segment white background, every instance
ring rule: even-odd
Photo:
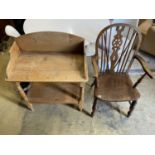
[[[59,155],[57,154],[66,155],[64,154],[71,155],[92,155],[123,155],[141,155],[143,154],[148,155],[155,154],[155,136],[146,136],[140,135],[142,136],[0,136],[0,154],[3,155],[37,155]],[[106,0],[108,1],[102,0],[58,0],[54,1],[50,0],[41,0],[43,1],[35,0],[5,0],[0,3],[1,6],[0,11],[0,18],[12,18],[16,19],[19,18],[26,19],[30,18],[37,19],[92,19],[128,19],[151,18],[155,18],[155,5],[153,0],[142,1],[138,0],[137,1],[133,0]]]

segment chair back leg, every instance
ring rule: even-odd
[[[93,117],[96,110],[97,98],[95,96],[94,102],[92,108],[91,117]]]
[[[130,105],[129,111],[128,112],[127,117],[130,117],[137,103],[136,99],[135,101],[133,101]]]

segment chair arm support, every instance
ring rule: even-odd
[[[94,77],[95,76],[97,79],[98,75],[98,66],[96,62],[97,58],[95,54],[94,56],[91,57],[92,59],[93,68],[95,73]]]
[[[146,75],[146,73],[144,73],[135,83],[133,86],[133,88],[136,88],[139,83],[140,85],[140,83]]]
[[[154,78],[154,77],[151,71],[148,67],[147,63],[145,61],[141,56],[137,55],[134,56],[134,57],[141,65],[144,71],[151,79]]]

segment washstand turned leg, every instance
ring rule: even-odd
[[[85,86],[82,82],[80,85],[80,95],[79,106],[79,110],[82,111],[84,103],[84,92]]]
[[[96,81],[96,79],[94,79],[93,84],[92,82],[91,87],[93,87],[95,85]]]
[[[30,103],[26,94],[20,84],[20,82],[16,82],[16,85],[19,92],[22,97],[26,102],[28,108],[32,111],[34,111],[33,108],[32,103]]]

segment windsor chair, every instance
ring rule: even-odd
[[[94,56],[92,56],[92,62],[95,74],[95,79],[92,85],[95,85],[94,92],[94,102],[92,108],[91,116],[93,117],[96,110],[97,99],[104,101],[111,102],[123,102],[128,101],[130,105],[129,110],[126,116],[129,117],[133,111],[138,99],[140,96],[140,94],[136,88],[143,78],[147,75],[151,78],[154,78],[143,58],[138,55],[138,51],[140,46],[141,40],[141,34],[137,28],[131,25],[123,23],[116,23],[118,24],[113,24],[103,29],[99,34],[96,41],[96,51]],[[129,74],[128,74],[132,64],[135,59],[140,63],[145,73],[135,82],[137,83],[132,83]]]

